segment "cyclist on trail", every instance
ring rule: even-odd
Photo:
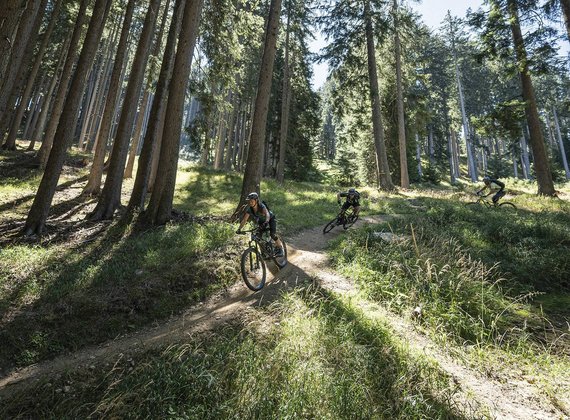
[[[276,257],[280,257],[284,256],[283,244],[276,234],[276,220],[275,216],[267,207],[264,203],[259,200],[259,193],[253,192],[247,195],[246,199],[248,202],[244,215],[236,232],[238,234],[242,233],[241,229],[251,217],[255,220],[260,227],[264,230],[269,229],[271,238],[274,240],[276,247]]]
[[[354,216],[358,216],[360,209],[360,205],[359,201],[360,197],[360,193],[353,188],[351,188],[346,192],[341,192],[337,193],[337,202],[340,206],[341,202],[341,197],[346,197],[346,199],[342,206],[342,213],[344,214],[351,206],[354,207]]]
[[[504,190],[505,184],[497,179],[489,177],[488,175],[483,178],[484,185],[485,184],[483,188],[476,192],[477,195],[483,195],[483,190],[484,192],[487,188],[490,190],[489,195],[495,191],[496,191],[492,198],[492,202],[496,205],[501,197],[502,197],[506,194]]]

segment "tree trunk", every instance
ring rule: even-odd
[[[69,84],[73,74],[73,70],[77,56],[79,51],[78,46],[81,38],[82,28],[86,18],[86,10],[90,2],[89,0],[82,0],[80,4],[72,37],[69,46],[67,56],[55,98],[53,104],[49,122],[40,148],[37,155],[40,163],[40,167],[44,168],[47,162],[50,152],[63,110],[66,100]]]
[[[128,39],[136,0],[129,0],[125,12],[121,33],[117,47],[108,93],[97,137],[92,165],[87,183],[83,191],[84,195],[98,195],[100,191],[106,149],[118,100],[115,92],[118,92],[123,71],[123,64],[126,60],[127,55]]]
[[[20,23],[14,43],[13,51],[5,77],[0,92],[0,143],[1,143],[8,128],[11,119],[13,115],[13,109],[20,94],[23,84],[25,83],[29,65],[35,48],[35,44],[45,10],[47,0],[35,1],[29,3]]]
[[[526,102],[525,111],[530,134],[530,145],[533,153],[535,174],[537,179],[539,195],[554,196],[556,195],[542,133],[540,123],[534,91],[532,83],[525,45],[519,22],[516,0],[508,0],[508,6],[511,19],[510,22],[522,86],[522,90],[523,98]]]
[[[279,23],[279,18],[281,10],[281,0],[271,0],[268,19],[265,34],[265,40],[260,72],[259,77],[257,94],[247,157],[247,160],[238,207],[239,208],[244,201],[247,194],[254,191],[260,192],[260,184],[262,176],[267,117],[270,95],[274,62],[276,51],[276,46]]]
[[[150,99],[150,92],[147,90],[145,90],[141,103],[139,112],[137,116],[134,133],[132,139],[127,162],[124,174],[124,178],[127,179],[132,178],[134,163],[139,146],[144,123],[145,120]]]
[[[70,93],[65,102],[61,118],[56,131],[55,140],[37,193],[27,218],[24,230],[25,235],[41,234],[44,229],[51,204],[59,178],[67,149],[73,138],[83,91],[87,76],[94,60],[98,45],[111,4],[113,0],[96,0],[90,23],[70,87]]]
[[[30,144],[29,150],[33,150],[36,142],[42,139],[48,114],[53,104],[53,95],[58,82],[60,79],[70,42],[71,38],[68,36],[60,52],[60,57],[46,95],[39,118],[38,122],[32,134],[32,140]]]
[[[62,4],[62,0],[57,0],[51,15],[49,23],[46,29],[32,68],[28,75],[28,78],[26,86],[21,96],[19,105],[12,121],[8,136],[5,143],[5,147],[10,150],[15,150],[16,140],[23,116],[31,95],[35,80],[36,80],[45,51],[52,32],[58,19]]]
[[[156,180],[144,220],[156,225],[164,224],[170,219],[176,179],[185,96],[198,32],[203,0],[190,0],[185,7],[174,65],[172,78],[170,82],[168,100],[166,108],[166,118],[163,131],[158,170],[161,175]]]
[[[451,130],[449,130],[448,133],[448,156],[450,175],[450,181],[452,185],[456,183],[456,173],[454,165],[453,148],[453,138]]]
[[[145,199],[150,185],[150,181],[153,176],[153,163],[156,157],[160,152],[160,141],[163,128],[164,115],[166,100],[168,96],[168,88],[172,74],[176,44],[186,0],[176,0],[175,3],[160,71],[153,100],[149,117],[149,121],[138,162],[137,172],[131,196],[129,201],[127,214],[130,215],[136,210],[144,210]]]
[[[524,129],[520,140],[521,154],[521,163],[523,174],[524,179],[528,179],[527,180],[531,179],[530,170],[530,162],[527,144],[526,140],[526,136],[524,134]]]
[[[288,132],[290,103],[290,79],[289,56],[289,50],[291,10],[290,4],[291,0],[288,0],[288,10],[286,30],[285,50],[285,54],[283,74],[282,94],[281,123],[279,135],[279,160],[278,160],[276,177],[278,182],[282,184],[284,181],[284,173],[286,156]]]
[[[415,136],[416,140],[416,155],[418,174],[421,179],[423,176],[422,166],[421,159],[421,152],[420,139],[418,134],[417,132]]]
[[[395,51],[396,73],[397,99],[398,129],[400,168],[401,187],[407,189],[409,188],[409,177],[407,163],[407,149],[406,142],[405,121],[402,80],[401,51],[398,23],[398,5],[397,0],[393,0],[394,28],[394,41]]]
[[[18,27],[20,22],[20,18],[25,10],[30,0],[3,0],[0,6],[0,87],[4,80],[6,70],[7,70],[11,55],[13,51],[13,44]]]
[[[378,186],[385,190],[390,190],[394,189],[389,167],[386,150],[384,136],[384,130],[381,113],[380,104],[380,98],[377,73],[377,68],[375,52],[374,32],[370,7],[370,0],[364,0],[364,11],[366,30],[367,56],[368,62],[368,70],[370,89],[370,98],[372,109],[372,116],[377,172]]]
[[[100,198],[96,207],[90,216],[90,220],[111,219],[115,211],[120,205],[121,192],[125,165],[128,151],[129,142],[133,129],[135,115],[144,79],[144,75],[150,52],[161,0],[151,0],[146,15],[145,20],[133,62],[117,130],[117,134],[113,145],[105,184]]]
[[[553,106],[553,116],[555,127],[558,142],[561,158],[565,172],[565,176],[568,181],[570,178],[570,171],[567,159],[564,145],[563,140],[561,134],[557,112]]]

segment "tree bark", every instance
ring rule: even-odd
[[[561,133],[557,112],[555,107],[553,107],[553,116],[555,127],[561,158],[565,172],[565,176],[567,180],[570,180],[570,171],[567,159],[564,145]]]
[[[163,224],[170,220],[175,186],[185,97],[199,26],[201,12],[204,0],[189,0],[185,7],[176,55],[174,63],[172,78],[169,87],[169,94],[166,109],[166,118],[163,131],[158,170],[161,176],[157,176],[148,207],[144,215],[144,220],[152,224],[159,225]]]
[[[530,134],[530,145],[533,153],[535,173],[538,185],[538,195],[555,196],[556,194],[546,152],[545,144],[541,129],[536,100],[532,83],[526,50],[522,33],[519,22],[516,0],[509,0],[507,2],[510,15],[510,23],[522,86],[523,99],[526,101],[525,112]]]
[[[372,110],[372,117],[374,140],[376,155],[377,177],[379,187],[385,190],[392,190],[394,187],[389,169],[384,137],[384,130],[381,113],[380,93],[379,92],[375,51],[374,32],[370,7],[370,0],[364,0],[364,10],[367,50],[368,70],[370,90],[370,98]]]
[[[111,219],[115,211],[120,205],[121,192],[125,165],[128,151],[129,142],[133,130],[135,114],[137,109],[144,78],[145,69],[147,64],[161,0],[151,0],[146,15],[145,20],[133,62],[117,130],[117,134],[113,145],[105,184],[100,198],[96,207],[90,216],[90,220]]]
[[[401,49],[398,24],[398,4],[397,0],[393,0],[394,28],[394,39],[395,51],[396,73],[397,99],[398,129],[399,148],[400,166],[400,184],[402,188],[409,189],[409,178],[407,162],[407,145],[405,127],[405,120],[403,94],[402,78]]]
[[[16,140],[23,116],[31,95],[35,80],[36,80],[44,54],[53,30],[58,19],[62,4],[62,0],[57,0],[51,15],[49,23],[46,29],[32,68],[28,75],[28,78],[26,86],[21,96],[19,105],[12,121],[8,136],[5,143],[5,147],[10,150],[15,150]]]
[[[166,99],[168,96],[168,88],[172,74],[176,43],[180,28],[182,15],[184,11],[186,0],[176,0],[175,3],[160,71],[148,121],[149,121],[138,162],[138,166],[132,193],[129,201],[127,214],[130,215],[136,210],[144,210],[145,201],[153,171],[153,163],[157,154],[160,152],[160,139],[163,128],[163,117],[165,109]]]
[[[258,83],[258,88],[253,119],[246,165],[238,207],[239,208],[245,200],[247,194],[254,191],[260,193],[260,184],[262,176],[264,151],[268,108],[270,96],[278,30],[279,26],[279,18],[281,10],[281,0],[271,0],[265,35],[264,49]]]
[[[290,107],[290,79],[289,52],[291,9],[289,0],[288,5],[288,11],[286,28],[285,51],[283,75],[282,92],[281,123],[279,134],[279,157],[276,174],[277,181],[282,184],[284,181],[284,175],[286,155],[288,134]]]
[[[32,57],[38,32],[39,32],[47,0],[30,1],[22,17],[15,39],[12,53],[6,74],[4,78],[0,92],[0,142],[1,144],[13,114],[13,109],[20,92],[25,81],[25,76],[28,72],[28,67]]]
[[[74,65],[79,51],[78,46],[81,38],[82,28],[86,18],[86,10],[90,2],[89,0],[81,0],[80,7],[77,16],[66,59],[57,91],[53,104],[49,122],[40,148],[37,155],[41,169],[45,167],[53,144],[54,138],[66,100],[69,85],[73,72]]]
[[[103,169],[107,145],[113,122],[118,102],[118,93],[122,79],[124,63],[127,61],[128,41],[136,0],[129,0],[126,7],[121,33],[118,44],[109,85],[108,93],[95,144],[95,150],[92,165],[87,183],[83,191],[84,195],[98,195],[100,192]]]
[[[0,6],[0,87],[4,79],[6,70],[8,66],[13,49],[13,45],[20,20],[20,18],[25,10],[30,0],[4,0]]]
[[[51,204],[59,178],[67,149],[72,140],[86,79],[93,62],[112,0],[96,0],[90,22],[70,88],[70,93],[65,102],[62,115],[57,127],[54,144],[48,159],[45,171],[24,227],[24,232],[27,236],[35,234],[39,235],[43,232]]]

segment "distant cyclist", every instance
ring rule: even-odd
[[[264,230],[269,229],[271,238],[274,240],[276,247],[276,257],[280,257],[284,256],[283,244],[276,234],[276,220],[275,216],[267,207],[264,203],[259,200],[259,193],[253,192],[247,195],[246,199],[248,203],[246,210],[236,233],[241,234],[241,229],[251,217]]]
[[[337,193],[337,202],[340,206],[342,197],[346,197],[346,199],[342,206],[342,213],[344,213],[352,206],[354,209],[354,216],[358,216],[360,209],[360,205],[359,201],[360,197],[360,193],[353,188],[352,188],[345,192],[341,192]]]
[[[483,195],[483,192],[487,189],[489,189],[489,194],[495,192],[492,198],[492,202],[496,205],[500,199],[506,194],[504,190],[505,184],[499,180],[486,175],[483,179],[485,186],[475,194],[479,195]]]

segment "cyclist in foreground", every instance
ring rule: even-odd
[[[500,198],[501,198],[506,194],[504,190],[505,184],[499,180],[488,176],[485,176],[483,179],[484,184],[485,184],[483,188],[476,192],[477,195],[484,195],[483,192],[487,189],[489,189],[489,195],[494,192],[495,192],[492,198],[493,205],[497,205]]]
[[[359,201],[360,197],[360,193],[353,188],[352,188],[345,192],[341,192],[337,193],[337,202],[340,206],[342,197],[346,197],[346,199],[342,206],[342,213],[344,214],[351,206],[354,207],[354,216],[358,216],[360,209],[360,205]]]
[[[268,209],[266,205],[259,200],[259,193],[253,192],[247,195],[246,199],[248,203],[246,210],[236,233],[241,234],[241,230],[250,218],[253,218],[262,230],[269,229],[271,237],[275,243],[276,247],[276,257],[280,257],[284,256],[283,244],[276,234],[276,219],[274,214]]]

